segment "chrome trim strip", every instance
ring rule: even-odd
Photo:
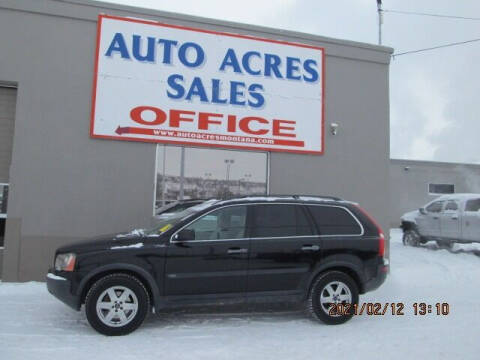
[[[295,238],[318,238],[341,237],[360,237],[365,234],[364,227],[354,214],[347,208],[339,205],[322,204],[300,203],[291,203],[269,202],[253,202],[251,203],[235,204],[225,205],[214,209],[191,221],[172,234],[169,240],[170,243],[207,242],[233,241],[256,240],[286,239]],[[276,204],[302,206],[318,206],[335,207],[340,208],[348,212],[355,220],[361,228],[361,234],[346,234],[324,235],[305,235],[293,236],[271,237],[240,238],[230,239],[201,240],[196,240],[176,241],[172,238],[179,232],[194,222],[200,219],[214,211],[225,208],[235,206],[263,205],[265,204],[269,205]]]

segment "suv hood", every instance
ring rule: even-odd
[[[56,253],[66,253],[70,252],[77,253],[82,253],[94,251],[105,250],[114,248],[131,247],[141,247],[146,238],[140,231],[134,231],[133,232],[120,234],[112,234],[100,236],[69,244],[58,248]]]

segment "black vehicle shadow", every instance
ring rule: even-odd
[[[148,317],[143,326],[147,328],[169,327],[172,326],[193,326],[205,324],[218,324],[224,322],[228,323],[232,325],[236,323],[261,322],[279,322],[302,321],[310,321],[302,305],[289,303],[273,303],[268,304],[247,304],[225,305],[194,306],[171,309],[163,309]]]

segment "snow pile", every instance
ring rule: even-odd
[[[45,276],[48,278],[55,280],[66,281],[67,279],[63,277],[55,275],[56,274],[49,273]]]
[[[203,359],[258,359],[267,360],[320,358],[325,359],[478,359],[480,351],[480,307],[480,258],[465,245],[457,245],[464,250],[457,253],[435,247],[404,247],[401,243],[401,233],[394,229],[391,244],[391,274],[384,285],[377,291],[360,296],[360,302],[405,303],[404,316],[388,313],[383,316],[362,315],[341,326],[328,326],[309,320],[299,307],[273,306],[258,308],[252,311],[247,307],[199,308],[162,312],[158,316],[150,316],[141,328],[126,337],[110,338],[97,334],[88,324],[83,312],[75,312],[49,294],[43,283],[28,283],[22,284],[0,283],[0,359],[10,360],[25,359],[39,360],[62,359]],[[414,315],[413,306],[415,302],[437,303],[449,303],[449,315]]]
[[[146,229],[135,229],[130,232],[125,234],[120,234],[116,235],[116,238],[120,238],[136,236],[144,236],[145,230]]]
[[[190,212],[198,212],[203,210],[218,202],[218,200],[216,199],[211,199],[199,204],[198,204],[186,209],[187,210]]]

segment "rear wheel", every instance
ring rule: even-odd
[[[343,323],[351,319],[353,315],[353,305],[358,303],[359,298],[357,285],[353,279],[345,273],[338,271],[330,271],[320,275],[313,283],[307,302],[307,310],[311,317],[324,323],[334,325]],[[339,304],[345,305],[342,307],[338,307]],[[347,311],[341,311],[346,309],[350,309]]]
[[[132,276],[118,273],[105,276],[96,282],[90,289],[87,294],[85,302],[85,309],[87,318],[91,326],[100,333],[111,336],[122,335],[128,334],[138,328],[144,320],[150,307],[148,291],[138,279]]]

